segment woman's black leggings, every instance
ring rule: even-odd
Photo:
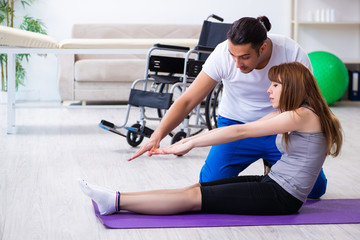
[[[303,203],[299,200],[290,194],[268,176],[239,176],[201,183],[202,203],[202,212],[212,213],[242,214],[247,215],[282,215],[295,213],[299,210]]]

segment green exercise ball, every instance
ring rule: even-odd
[[[347,69],[343,62],[336,56],[328,52],[322,51],[316,51],[308,54],[312,65],[314,75],[317,81],[324,98],[327,104],[329,105],[339,100],[344,94],[348,87],[349,81],[349,77]]]

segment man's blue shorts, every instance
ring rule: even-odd
[[[214,146],[211,148],[204,165],[201,170],[199,182],[207,182],[224,178],[236,176],[251,164],[259,159],[266,161],[272,165],[281,158],[281,154],[277,148],[275,143],[276,135],[268,136],[243,139],[228,143]],[[320,173],[312,191],[309,195],[309,198],[319,198],[326,192],[327,180],[322,168]],[[218,127],[222,127],[237,124],[244,124],[238,121],[219,116],[218,121]]]

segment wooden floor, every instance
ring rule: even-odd
[[[124,108],[105,107],[99,108],[84,107],[70,108],[37,108],[27,107],[17,109],[17,134],[6,135],[6,105],[2,104],[0,108],[0,239],[10,240],[47,239],[184,239],[284,239],[288,240],[295,239],[360,239],[360,224],[275,226],[195,228],[111,230],[105,228],[94,215],[90,200],[84,196],[76,183],[76,179],[80,177],[99,185],[122,191],[130,191],[182,187],[197,182],[199,172],[209,148],[197,149],[182,157],[169,156],[142,157],[131,162],[125,160],[137,150],[129,146],[124,138],[101,129],[97,125],[101,119],[122,123],[125,116]],[[328,188],[325,199],[345,198],[360,198],[360,185],[359,181],[360,165],[360,102],[338,102],[331,109],[341,119],[345,133],[345,142],[341,156],[335,159],[329,158],[324,166],[328,181]],[[246,170],[243,174],[261,174],[263,168],[259,160]],[[135,123],[139,112],[135,108],[131,113],[129,124]],[[149,122],[150,126],[157,126],[156,122]],[[168,137],[163,144],[169,144]]]

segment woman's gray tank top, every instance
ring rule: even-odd
[[[287,149],[285,149],[285,145],[281,143],[283,134],[277,135],[276,144],[282,155],[281,159],[277,163],[272,166],[269,176],[292,195],[303,202],[305,202],[315,183],[326,157],[326,140],[322,132],[308,133],[298,132],[294,131],[294,132],[289,133],[289,140]]]

